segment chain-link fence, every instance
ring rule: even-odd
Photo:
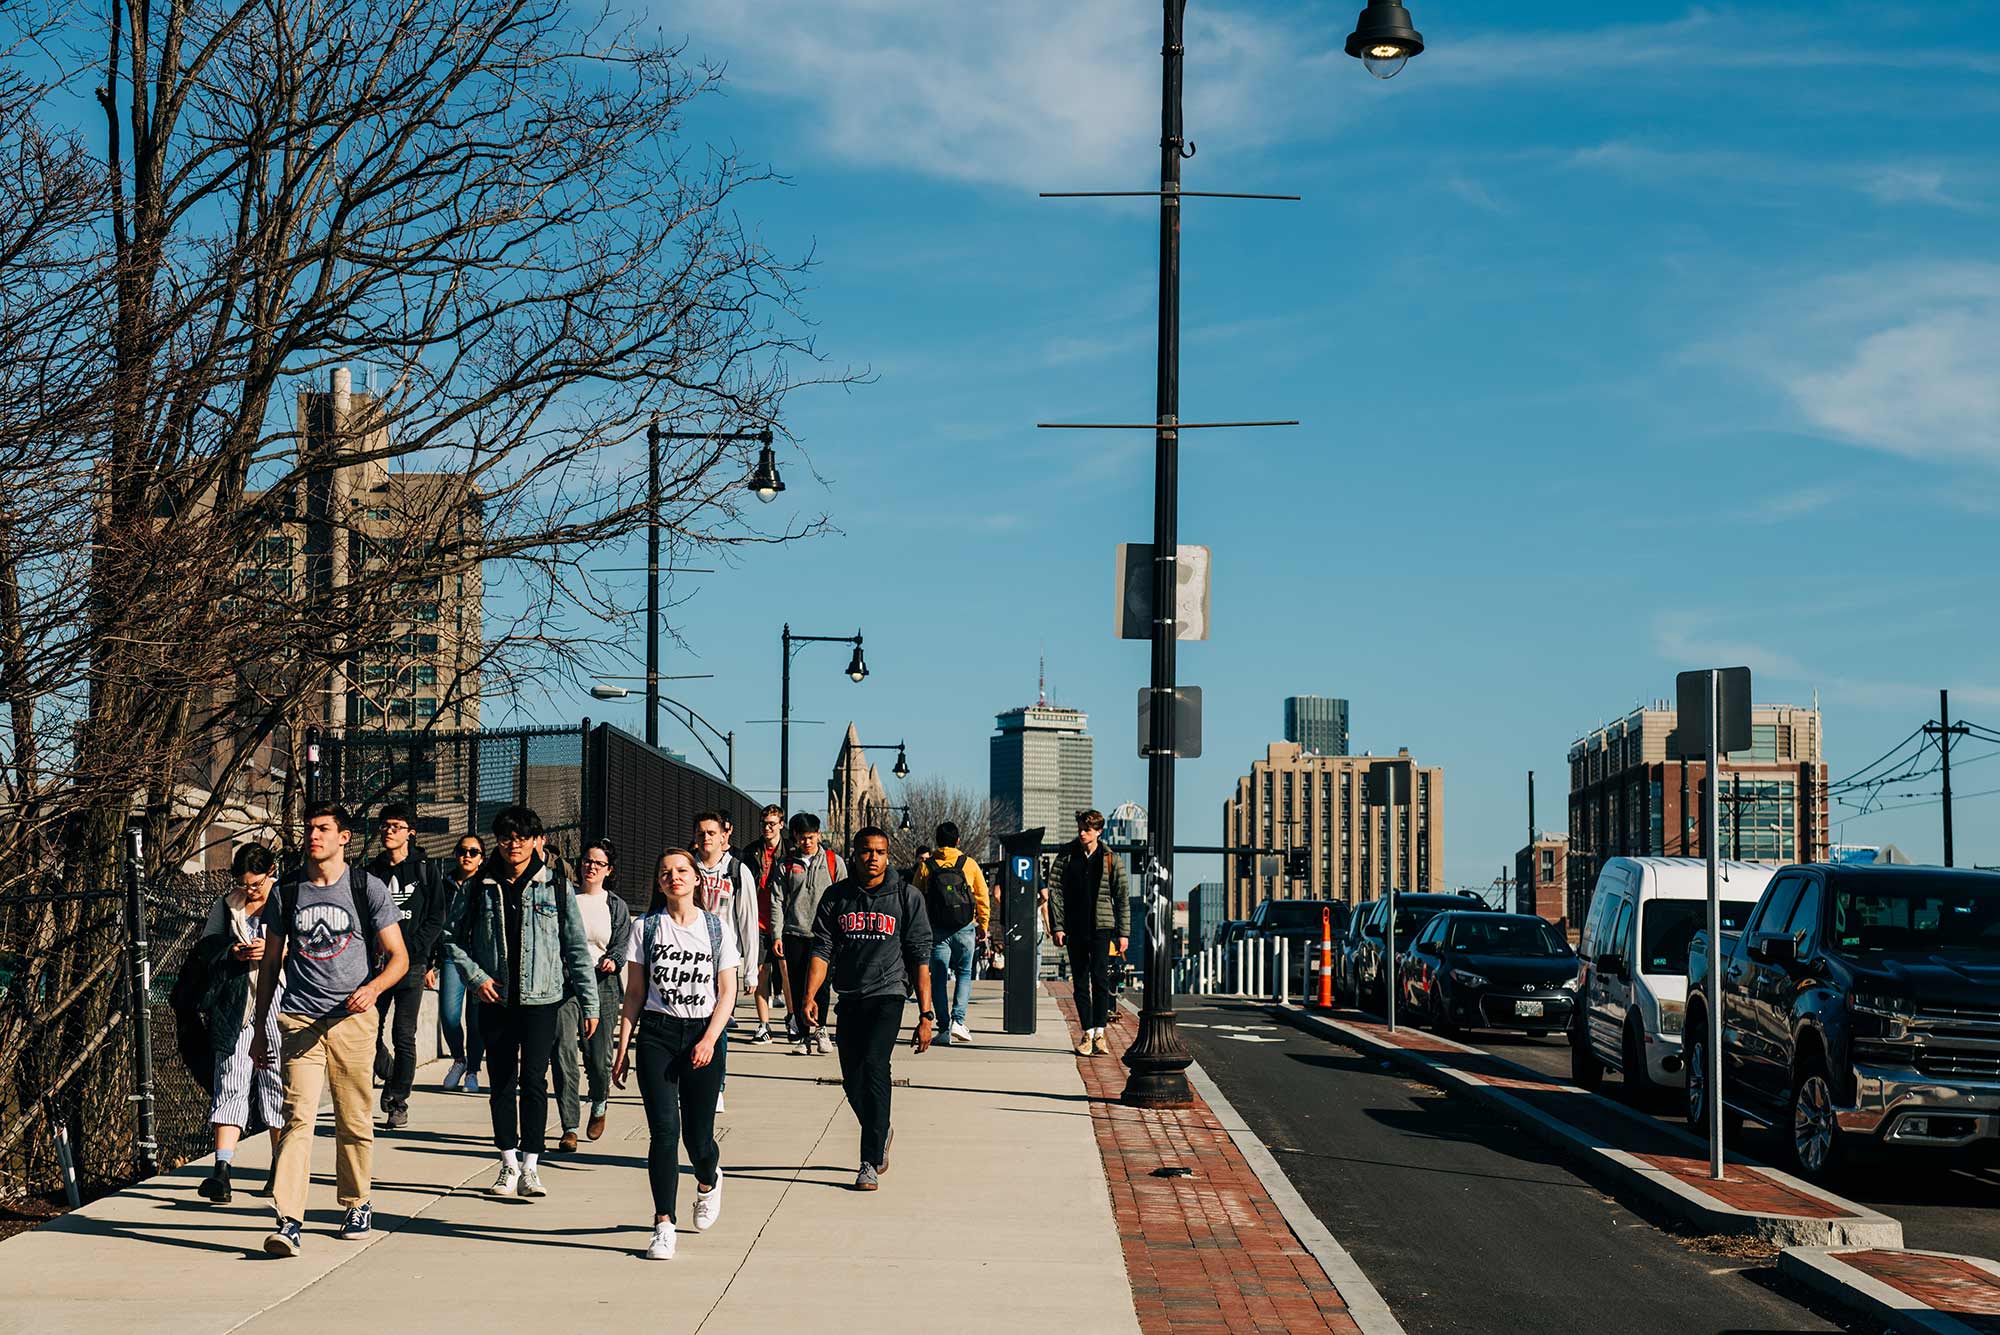
[[[632,908],[643,912],[649,897],[653,862],[665,847],[690,845],[695,814],[707,809],[723,813],[733,822],[737,842],[745,843],[761,835],[760,803],[727,782],[690,765],[609,724],[599,724],[588,735],[586,838],[608,837],[617,848],[622,866],[616,884]]]
[[[64,1188],[63,1154],[68,1153],[80,1193],[87,1198],[136,1180],[143,1172],[136,1102],[137,1076],[126,901],[123,890],[67,891],[33,886],[0,898],[0,1199],[60,1193]],[[173,1167],[209,1152],[208,1096],[182,1059],[168,996],[226,875],[171,875],[148,887],[143,899],[151,945],[150,997],[157,1152],[162,1167]]]
[[[396,802],[408,804],[416,815],[414,841],[426,856],[448,856],[457,839],[470,832],[486,837],[497,811],[522,803],[539,813],[554,850],[573,860],[584,829],[585,727],[574,726],[468,731],[396,732],[354,732],[322,742],[321,797],[344,804],[358,821],[356,847],[363,862],[379,848],[374,828],[382,806]]]

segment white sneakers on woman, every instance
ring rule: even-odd
[[[694,1227],[699,1231],[706,1231],[719,1220],[721,1200],[721,1176],[718,1171],[717,1181],[709,1190],[696,1192],[693,1216]]]
[[[675,1257],[676,1243],[675,1225],[670,1221],[661,1221],[656,1224],[651,1242],[646,1253],[647,1259],[658,1260],[671,1260]]]

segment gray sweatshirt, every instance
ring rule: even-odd
[[[849,873],[843,859],[823,847],[809,860],[796,851],[788,855],[781,879],[776,882],[773,898],[773,927],[779,934],[808,935],[813,934],[820,901],[832,885],[846,878]]]

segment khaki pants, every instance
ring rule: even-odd
[[[370,1201],[374,1128],[372,1116],[373,1067],[381,1016],[373,1009],[365,1013],[317,1017],[280,1013],[278,1020],[283,1045],[284,1124],[273,1171],[273,1205],[279,1216],[303,1220],[309,1183],[315,1121],[323,1090],[330,1078],[334,1106],[338,1203],[345,1209]]]

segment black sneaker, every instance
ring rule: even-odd
[[[369,1202],[348,1209],[338,1236],[346,1240],[358,1240],[367,1238],[371,1234],[372,1224],[372,1207]]]
[[[265,1238],[264,1249],[267,1254],[277,1257],[289,1257],[297,1255],[302,1246],[301,1225],[299,1220],[281,1216],[277,1219],[277,1228]]]
[[[214,1204],[228,1204],[234,1199],[230,1176],[230,1168],[228,1162],[222,1162],[215,1165],[212,1175],[201,1182],[198,1189],[200,1195]]]
[[[772,1042],[772,1034],[768,1025],[760,1023],[756,1027],[751,1041],[756,1044],[768,1044]]]

